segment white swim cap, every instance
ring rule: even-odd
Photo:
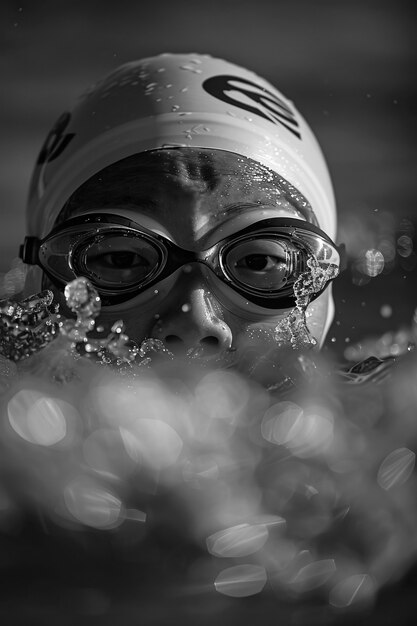
[[[28,207],[28,234],[43,237],[51,230],[64,204],[75,191],[94,174],[121,159],[145,151],[171,147],[206,148],[224,150],[251,158],[276,172],[303,194],[310,204],[321,228],[334,239],[336,228],[336,212],[330,177],[320,148],[311,130],[290,101],[266,81],[250,71],[220,59],[198,54],[163,54],[158,56],[125,64],[91,88],[79,101],[71,113],[63,114],[50,132],[38,158],[31,185]]]

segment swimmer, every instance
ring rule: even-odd
[[[139,343],[148,338],[159,338],[174,353],[220,358],[231,353],[239,360],[254,344],[258,350],[276,344],[278,327],[299,304],[300,278],[319,266],[327,278],[308,292],[305,321],[316,348],[322,345],[333,316],[331,283],[341,265],[340,249],[335,245],[336,209],[326,163],[310,129],[291,103],[269,83],[246,70],[218,59],[198,55],[171,54],[126,64],[91,89],[71,112],[60,117],[41,150],[32,181],[27,217],[27,234],[20,256],[29,267],[25,296],[50,288],[65,312],[64,287],[76,277],[85,276],[96,288],[102,303],[100,322],[107,329],[117,320],[124,320],[129,337]],[[279,470],[270,461],[259,473],[262,492],[249,491],[247,512],[260,501],[263,522],[265,501],[274,514],[289,513],[290,538],[276,545],[284,547],[284,561],[291,554],[311,557],[305,540],[324,546],[325,560],[295,562],[308,594],[320,577],[333,586],[334,565],[322,536],[329,527],[331,546],[335,539],[331,519],[340,522],[349,510],[343,497],[346,472],[362,471],[365,479],[354,472],[355,484],[363,485],[361,505],[371,548],[370,565],[388,553],[384,568],[391,571],[392,545],[410,547],[401,525],[394,538],[404,543],[392,544],[392,528],[387,521],[385,493],[378,484],[368,497],[370,461],[363,442],[372,437],[368,421],[360,438],[357,420],[351,433],[344,427],[332,460],[335,480],[320,468],[313,453],[325,452],[332,441],[334,418],[324,405],[323,413],[307,413],[306,429],[294,447],[278,453]],[[251,540],[268,536],[261,523],[251,527],[240,507],[242,476],[248,476],[248,448],[242,447],[242,460],[222,446],[226,436],[214,440],[214,465],[207,453],[186,468],[185,477],[214,477],[211,488],[194,489],[193,481],[184,480],[197,522],[228,509],[234,513],[213,520],[227,549],[248,541],[240,529],[256,528]],[[172,536],[165,528],[172,522],[190,534],[194,518],[181,517],[179,503],[162,489],[154,518],[158,521],[158,505],[163,512],[160,535],[153,538],[163,549],[155,551],[150,538],[152,560],[162,553],[163,567],[155,567],[157,581],[154,604],[167,613],[162,572],[167,568],[166,548]],[[93,479],[110,480],[110,487],[89,491],[90,483],[71,481],[68,501],[77,503],[77,485],[81,485],[81,523],[100,528],[100,503],[122,503],[113,494],[119,471],[97,471],[93,462]],[[96,458],[113,461],[114,423],[118,429],[117,406],[106,429],[101,425],[81,442],[83,453],[69,455],[82,460],[81,472],[88,474],[88,459],[96,461],[93,447],[103,436],[103,453]],[[259,592],[267,578],[258,580],[261,567],[244,567],[241,581],[233,570],[232,584],[243,596]],[[347,565],[350,575],[342,589],[351,599],[362,586],[372,597],[360,559]],[[411,452],[403,447],[393,451],[399,475],[410,465]],[[194,548],[187,553],[174,534],[175,555],[181,550],[181,563],[194,559]],[[369,363],[349,373],[349,382],[368,376]],[[374,405],[366,395],[365,411],[371,406],[371,420],[383,403],[378,392]],[[341,552],[342,567],[352,549],[352,538],[348,532],[348,548]],[[352,534],[357,532],[358,499],[354,500]],[[191,587],[200,612],[206,609],[199,591]],[[153,576],[146,558],[141,584]],[[181,611],[181,595],[174,594],[173,612]],[[75,555],[77,584],[81,567],[77,551],[67,551]],[[134,545],[128,538],[129,574]],[[53,456],[51,475],[56,476],[58,455]],[[128,508],[132,520],[140,518],[140,510]],[[175,585],[182,574],[174,558]],[[285,509],[290,489],[297,499]],[[273,446],[281,441],[278,436],[264,439]],[[279,558],[277,579],[285,582]],[[284,476],[281,492],[274,472]],[[398,499],[393,497],[393,511],[398,519]],[[360,533],[360,554],[364,553],[364,533]],[[192,536],[209,532],[204,524]],[[340,452],[345,433],[345,464]],[[135,594],[142,588],[135,573]],[[271,527],[285,519],[274,515]],[[296,580],[291,563],[289,585]],[[351,579],[360,580],[352,595]],[[68,508],[71,523],[77,510]],[[135,473],[133,495],[137,496],[137,477]],[[231,526],[231,542],[223,525]],[[266,436],[271,423],[263,420]],[[385,474],[392,482],[392,465]],[[218,393],[211,388],[208,402]],[[110,572],[115,572],[113,551]],[[284,430],[293,418],[290,411]]]
[[[159,339],[175,354],[193,353],[211,357],[233,352],[238,356],[253,345],[269,346],[275,341],[277,325],[297,306],[296,282],[314,264],[334,271],[309,295],[306,322],[314,344],[321,347],[334,314],[330,283],[340,267],[340,253],[334,242],[336,230],[336,210],[329,173],[315,137],[292,103],[268,82],[253,73],[223,60],[196,54],[165,54],[123,65],[85,94],[71,112],[62,115],[48,136],[41,151],[32,180],[27,215],[27,234],[20,256],[30,267],[26,284],[26,296],[50,288],[65,311],[63,293],[66,284],[80,275],[89,279],[99,293],[102,303],[100,322],[108,329],[115,320],[124,319],[128,336],[137,343],[149,337]]]

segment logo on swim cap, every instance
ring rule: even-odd
[[[247,79],[241,77],[230,75],[218,75],[205,80],[202,85],[203,89],[208,93],[218,99],[260,116],[270,121],[275,124],[280,124],[301,140],[301,135],[298,129],[299,125],[293,112],[286,103],[275,94]]]
[[[68,112],[64,112],[59,118],[49,133],[42,147],[37,160],[37,164],[41,164],[52,161],[59,156],[74,137],[76,133],[70,133],[64,134],[65,131],[71,119],[71,114]]]
[[[71,114],[68,112],[64,112],[58,119],[49,133],[41,149],[36,164],[37,172],[37,192],[40,198],[43,194],[44,190],[44,177],[43,175],[47,164],[59,157],[75,136],[75,133],[64,133],[69,124],[71,119]]]

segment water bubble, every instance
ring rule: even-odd
[[[74,407],[63,400],[45,396],[38,391],[27,389],[22,389],[11,398],[7,407],[9,423],[18,435],[30,443],[45,446],[52,446],[63,440],[67,434],[68,425],[78,419],[78,415]]]
[[[98,483],[87,477],[79,477],[67,485],[64,489],[64,499],[67,509],[74,518],[85,525],[100,529],[109,529],[114,528],[124,521],[121,517],[122,501],[110,491],[104,488]]]
[[[397,240],[397,250],[398,254],[402,257],[408,257],[412,254],[413,250],[413,242],[412,238],[407,235],[401,235]]]
[[[269,535],[266,526],[260,524],[256,525],[252,525],[245,523],[218,532],[208,537],[206,541],[208,550],[212,555],[223,558],[228,557],[238,558],[252,554],[262,548],[268,539]]]
[[[216,578],[214,584],[216,591],[230,597],[247,597],[261,592],[267,581],[267,576],[265,568],[261,566],[248,564],[239,565],[222,570]]]
[[[8,418],[9,422],[13,429],[19,436],[32,443],[32,437],[27,425],[27,414],[31,406],[37,401],[43,397],[43,394],[37,391],[29,389],[23,389],[19,391],[9,400],[7,408]]]
[[[27,415],[27,426],[33,437],[34,442],[40,445],[49,446],[53,445],[64,439],[67,433],[67,424],[66,415],[64,409],[65,405],[63,401],[58,401],[52,398],[43,397],[37,400],[30,408]],[[67,405],[71,411],[72,407]]]
[[[264,438],[272,443],[285,446],[290,449],[293,454],[302,458],[310,457],[325,451],[333,440],[333,416],[326,407],[312,406],[305,410],[291,402],[281,402],[268,409],[264,416],[261,426],[261,431]]]
[[[334,559],[323,559],[325,560],[315,561],[306,565],[300,569],[290,582],[292,587],[299,592],[304,592],[313,590],[325,584],[336,572],[336,565]]]
[[[165,344],[161,340],[154,338],[149,338],[142,341],[139,350],[139,356],[143,357],[152,352],[154,353],[163,354],[169,357],[173,357],[173,354],[166,348]],[[159,314],[155,314],[155,319],[159,319]]]
[[[354,604],[367,604],[374,599],[376,591],[376,585],[372,578],[367,574],[354,574],[338,583],[330,592],[329,601],[332,606],[339,608],[345,608]]]
[[[191,309],[191,305],[187,303],[186,303],[181,306],[182,313],[183,312],[185,313],[190,311]]]
[[[365,274],[371,277],[375,277],[383,271],[385,263],[384,257],[381,251],[376,249],[370,249],[365,252],[364,259],[363,270]]]
[[[163,421],[158,419],[139,418],[127,428],[120,428],[120,432],[127,453],[135,462],[139,462],[152,469],[159,471],[167,468],[175,464],[181,453],[183,446],[183,442],[180,436],[170,425]]]
[[[389,454],[380,465],[377,478],[378,483],[383,489],[388,490],[394,487],[402,485],[410,478],[415,466],[415,453],[407,448],[398,448]]]
[[[112,325],[111,330],[111,332],[118,334],[122,333],[124,329],[124,323],[122,320],[118,320]]]
[[[386,318],[388,318],[392,316],[392,308],[390,305],[386,304],[384,305],[382,305],[380,309],[380,313],[381,317]]]
[[[67,284],[65,288],[64,293],[68,307],[75,313],[79,313],[84,318],[96,318],[101,309],[101,302],[97,292],[88,280],[84,278],[78,278]]]
[[[262,420],[261,427],[262,435],[266,441],[280,445],[285,445],[293,436],[296,431],[300,430],[302,423],[303,409],[293,402],[288,401],[275,404],[267,410]]]

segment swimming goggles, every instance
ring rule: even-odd
[[[107,213],[97,213],[75,217],[57,226],[42,240],[36,237],[27,237],[20,249],[20,256],[25,263],[40,266],[52,282],[61,290],[74,278],[82,276],[90,280],[97,290],[105,307],[127,301],[171,275],[180,268],[196,262],[204,264],[223,282],[250,302],[268,309],[292,308],[295,304],[294,285],[300,275],[308,269],[307,260],[312,257],[324,268],[340,267],[341,261],[340,250],[325,233],[311,223],[291,218],[272,218],[259,221],[223,239],[206,249],[198,252],[183,249],[165,237],[146,228],[125,217]],[[321,291],[311,295],[313,300],[328,286],[326,282]]]

